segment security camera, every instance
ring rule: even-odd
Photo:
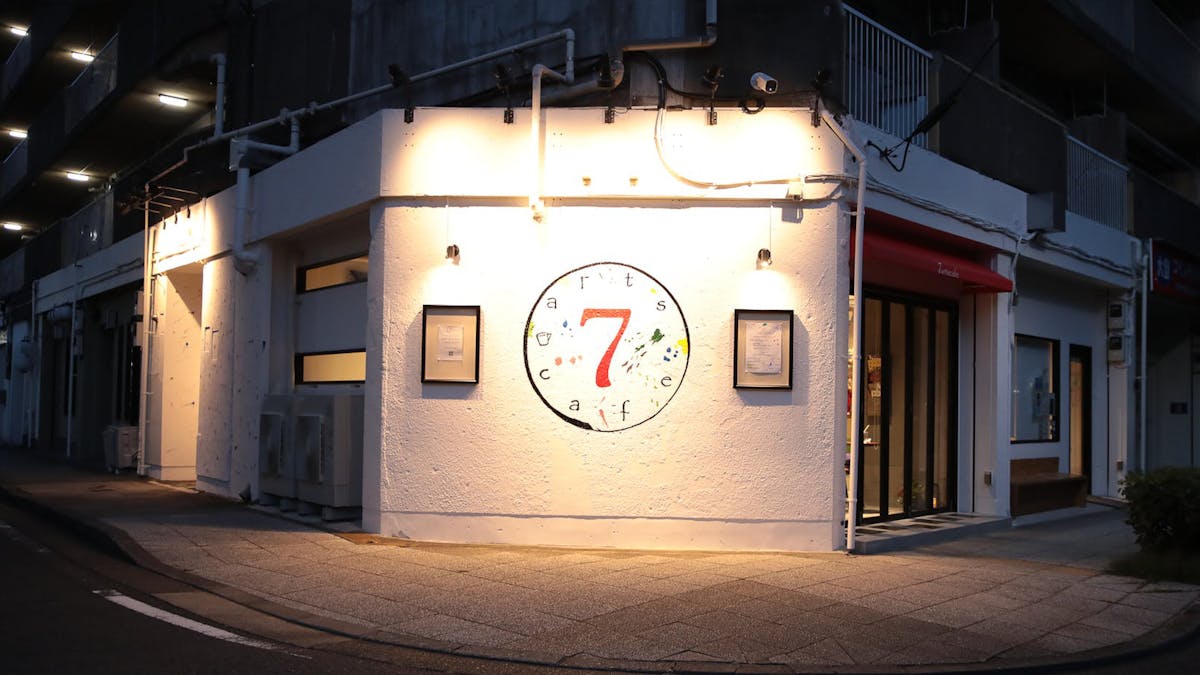
[[[778,81],[768,74],[761,72],[755,72],[750,79],[750,84],[754,89],[767,94],[774,94],[778,89]]]

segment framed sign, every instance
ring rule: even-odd
[[[793,326],[794,314],[791,310],[756,310],[736,309],[735,313],[734,340],[734,372],[733,387],[738,388],[759,388],[792,389]]]
[[[478,383],[478,373],[480,306],[424,305],[422,331],[422,382]]]
[[[572,270],[551,281],[532,307],[526,326],[524,351],[527,372],[531,385],[545,404],[561,419],[581,429],[604,432],[618,432],[648,421],[665,408],[682,384],[689,358],[689,334],[684,316],[671,293],[656,279],[640,269],[618,262],[599,262]]]

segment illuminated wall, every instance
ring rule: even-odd
[[[369,291],[368,373],[367,392],[364,527],[391,535],[437,540],[646,547],[830,550],[840,538],[846,330],[848,218],[842,202],[788,203],[785,184],[759,184],[719,191],[691,186],[670,175],[655,151],[653,111],[632,112],[612,126],[601,123],[601,111],[552,111],[546,115],[544,219],[532,219],[527,197],[535,176],[526,126],[505,127],[490,111],[418,111],[418,125],[386,118],[383,193],[396,195],[373,206]],[[719,182],[842,173],[842,148],[827,130],[814,130],[808,113],[729,117],[730,123],[708,128],[701,112],[668,114],[664,127],[672,168]],[[790,390],[733,389],[733,317],[737,308],[794,310],[794,387]],[[426,304],[481,306],[479,384],[422,383],[422,307]],[[629,311],[628,332],[652,354],[619,350],[603,364],[624,318],[604,311]],[[768,246],[774,255],[772,268],[756,271],[755,253]],[[560,315],[546,309],[551,299],[563,312],[563,326],[540,322]],[[686,341],[678,340],[675,306],[687,324]],[[444,258],[449,244],[461,247],[458,265]],[[537,347],[539,338],[564,347],[552,354]],[[834,186],[809,184],[810,195],[827,195]],[[602,262],[617,263],[583,269],[548,287],[571,270]],[[657,325],[670,337],[653,340]]]

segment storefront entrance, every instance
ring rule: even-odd
[[[859,453],[859,523],[889,520],[955,509],[955,438],[957,363],[957,309],[952,303],[866,291],[864,301],[855,309],[863,311],[863,334],[858,342],[863,348],[862,438]]]

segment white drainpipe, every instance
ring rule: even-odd
[[[1150,268],[1153,243],[1151,241],[1142,256],[1142,277],[1139,348],[1138,381],[1138,417],[1139,421],[1138,448],[1138,465],[1137,470],[1143,472],[1147,471],[1146,461],[1147,445],[1147,424],[1148,420],[1146,403],[1147,393],[1147,332],[1150,283]]]
[[[544,216],[544,204],[542,199],[543,179],[543,155],[541,145],[540,117],[541,113],[541,90],[543,77],[548,77],[556,81],[572,84],[573,72],[570,78],[542,64],[536,64],[532,70],[531,129],[531,140],[533,155],[533,164],[535,175],[533,181],[533,189],[529,198],[529,203],[534,220],[540,221]]]
[[[865,197],[867,181],[867,166],[866,157],[862,150],[847,137],[843,130],[826,110],[821,110],[821,117],[858,162],[858,177],[854,250],[854,266],[853,293],[856,304],[851,330],[855,338],[855,349],[852,361],[850,464],[849,483],[847,490],[847,510],[846,547],[847,553],[852,553],[855,545],[855,523],[857,516],[858,494],[858,450],[861,438],[860,404],[861,400],[861,368],[863,347],[859,339],[863,312],[862,293],[863,240],[865,233]]]
[[[286,146],[275,145],[255,141],[245,138],[234,139],[231,143],[231,155],[236,157],[237,172],[236,191],[236,206],[232,247],[235,267],[243,276],[253,272],[259,259],[258,253],[246,250],[246,234],[249,229],[251,215],[249,206],[250,196],[250,171],[243,159],[246,150],[254,149],[281,154],[286,156],[294,154],[299,150],[300,140],[300,124],[298,118],[292,117],[290,121],[290,143]]]

